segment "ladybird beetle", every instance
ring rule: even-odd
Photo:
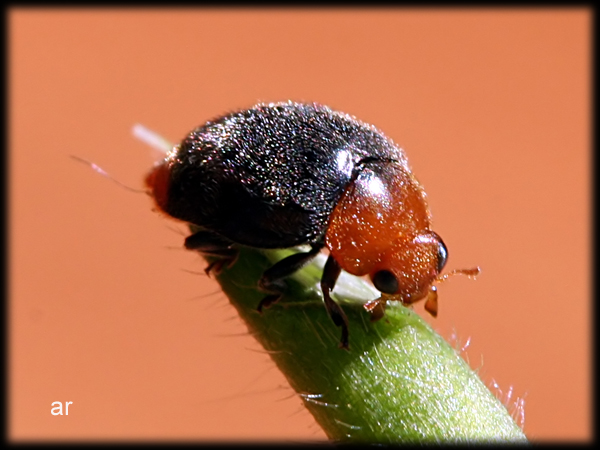
[[[342,331],[340,346],[348,349],[348,323],[345,312],[330,296],[341,270],[357,276],[369,275],[377,290],[407,304],[426,298],[426,309],[436,316],[437,304],[434,282],[447,262],[448,251],[440,236],[431,230],[431,219],[425,192],[410,170],[404,151],[375,127],[364,123],[349,115],[316,103],[288,102],[261,104],[216,118],[195,129],[161,161],[157,163],[145,178],[145,183],[159,210],[174,218],[199,226],[202,230],[186,238],[184,247],[219,258],[206,269],[217,271],[235,261],[239,245],[263,249],[288,248],[308,243],[310,250],[286,257],[265,271],[258,284],[266,296],[258,306],[258,311],[279,300],[286,286],[283,280],[306,264],[325,247],[330,250],[320,283],[326,308],[332,320]],[[378,298],[365,307],[374,311],[382,302]]]

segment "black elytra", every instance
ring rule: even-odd
[[[252,108],[234,112],[207,122],[194,130],[161,162],[162,174],[157,165],[146,180],[159,207],[173,217],[200,226],[205,230],[186,238],[186,248],[221,257],[229,265],[235,260],[235,244],[264,249],[288,248],[304,244],[312,246],[310,252],[290,255],[266,271],[259,283],[260,288],[269,294],[259,306],[259,310],[278,300],[285,286],[282,280],[310,261],[325,245],[324,239],[331,215],[339,200],[365,166],[372,166],[384,171],[387,164],[408,165],[402,150],[376,128],[348,115],[315,103],[284,103],[258,104]],[[344,311],[329,297],[342,268],[330,255],[326,264],[321,284],[326,307],[334,323],[342,328],[341,347],[348,348],[348,325]]]

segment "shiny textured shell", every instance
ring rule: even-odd
[[[365,163],[379,160],[392,162],[409,172],[403,151],[375,127],[321,105],[286,102],[256,105],[252,108],[231,113],[208,122],[194,130],[170,154],[164,163],[164,192],[155,191],[154,196],[161,209],[173,217],[205,227],[236,243],[259,248],[284,248],[307,243],[322,242],[332,213],[338,202]]]

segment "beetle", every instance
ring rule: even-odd
[[[306,264],[326,247],[329,251],[320,284],[326,309],[334,323],[341,328],[340,347],[348,349],[348,320],[343,310],[330,296],[341,270],[357,276],[369,275],[374,286],[384,294],[408,304],[426,298],[426,309],[433,315],[437,315],[437,296],[433,285],[448,260],[448,251],[440,236],[431,230],[431,217],[425,192],[410,170],[404,151],[376,128],[349,115],[319,104],[289,102],[262,103],[215,118],[193,130],[146,174],[145,184],[158,209],[169,216],[199,226],[201,230],[185,238],[185,248],[218,257],[207,269],[217,271],[235,262],[240,245],[262,249],[288,248],[308,244],[311,249],[284,258],[265,271],[258,284],[266,296],[257,307],[259,311],[280,299],[286,287],[284,279]],[[376,310],[382,300],[377,299],[364,306],[369,310]]]

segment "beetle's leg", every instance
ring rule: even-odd
[[[363,305],[364,309],[371,314],[370,321],[375,322],[381,319],[385,314],[386,300],[382,298],[380,298],[369,301]]]
[[[256,309],[260,312],[279,300],[286,288],[286,284],[283,279],[300,269],[316,256],[324,246],[323,243],[313,244],[310,252],[296,253],[281,260],[276,263],[264,272],[258,283],[259,288],[264,291],[271,294],[261,300]]]
[[[437,290],[435,286],[431,286],[429,291],[426,297],[426,301],[424,307],[433,317],[437,317],[438,309],[438,299]]]
[[[223,238],[217,234],[206,230],[201,230],[187,237],[184,243],[185,248],[189,250],[194,250],[199,252],[206,256],[213,256],[219,258],[212,262],[204,269],[208,276],[211,271],[217,274],[222,270],[224,266],[231,267],[237,258],[239,251],[231,246],[232,242]]]
[[[323,272],[321,282],[321,286],[324,298],[326,308],[331,318],[336,325],[342,328],[342,334],[340,344],[340,348],[348,349],[348,320],[342,308],[331,298],[330,293],[333,289],[338,278],[341,272],[341,267],[334,258],[330,255],[327,260]]]

